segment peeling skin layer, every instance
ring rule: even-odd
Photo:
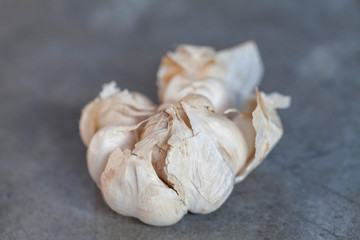
[[[281,137],[283,132],[282,124],[278,115],[276,111],[277,108],[281,109],[289,107],[290,103],[290,97],[275,93],[268,95],[262,92],[256,91],[256,104],[250,102],[249,105],[257,105],[252,113],[252,124],[254,128],[255,132],[255,151],[252,157],[249,158],[247,162],[245,167],[237,174],[235,181],[237,183],[241,182],[246,176],[260,164],[267,155],[274,147]],[[238,124],[238,127],[243,131],[249,131],[241,128],[245,127]]]

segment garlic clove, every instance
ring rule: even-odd
[[[213,48],[212,47],[202,46],[195,46],[184,44],[180,45],[176,48],[175,52],[171,52],[167,55],[175,62],[183,68],[189,74],[195,74],[206,64],[211,61],[215,56],[215,52]]]
[[[175,52],[168,53],[163,59],[158,71],[157,77],[157,81],[160,103],[175,103],[190,94],[199,94],[211,99],[214,104],[217,111],[221,112],[230,106],[230,102],[227,95],[228,87],[224,81],[218,75],[222,76],[224,74],[219,74],[222,69],[215,66],[208,70],[208,66],[212,66],[214,61],[215,53],[214,49],[209,47],[203,47],[187,45],[181,45],[176,48]]]
[[[235,180],[237,184],[242,181],[250,172],[256,168],[273,148],[277,143],[280,139],[283,133],[282,125],[279,117],[275,109],[281,109],[289,107],[290,103],[290,97],[282,95],[278,93],[274,93],[267,95],[263,92],[259,92],[256,88],[256,103],[250,104],[256,106],[252,113],[252,122],[255,132],[255,152],[253,157],[249,158],[245,166],[237,175]]]
[[[178,190],[180,186],[184,196],[185,202],[189,210],[194,213],[200,213],[205,214],[213,211],[220,207],[230,194],[233,188],[234,180],[235,175],[230,166],[223,160],[223,156],[214,142],[209,135],[199,132],[196,136],[184,139],[173,139],[177,137],[175,136],[170,139],[170,149],[167,154],[165,171],[168,176],[172,176],[181,184],[177,184],[174,180],[174,189]]]
[[[167,89],[164,93],[162,97],[162,101],[166,103],[176,103],[185,97],[190,94],[198,94],[203,96],[209,99],[211,99],[217,112],[222,112],[231,106],[229,99],[225,96],[228,96],[228,89],[227,85],[223,82],[215,78],[207,78],[203,80],[199,81],[191,81],[181,76],[176,76],[168,85]]]
[[[248,159],[254,154],[255,148],[255,139],[256,133],[252,122],[252,118],[251,114],[242,112],[238,112],[238,114],[233,120],[234,124],[239,128],[244,136],[245,141],[246,143],[247,151],[247,155],[246,159]]]
[[[157,140],[151,139],[146,139],[139,142],[135,148],[142,148],[136,154],[127,150],[123,151],[119,148],[114,150],[109,159],[104,172],[101,177],[102,192],[105,200],[110,207],[115,211],[123,215],[135,217],[139,219],[145,223],[157,226],[162,226],[171,225],[179,221],[186,213],[187,209],[183,202],[176,192],[159,179],[151,163],[151,150]]]
[[[138,126],[130,127],[108,126],[99,130],[92,138],[88,147],[87,152],[87,160],[88,168],[90,175],[99,188],[101,188],[101,180],[100,182],[101,175],[104,170],[107,163],[109,157],[112,152],[118,147],[123,150],[128,149],[132,150],[134,147],[137,140],[137,137],[134,131]]]
[[[235,174],[245,163],[248,155],[249,155],[246,143],[246,137],[233,122],[224,116],[216,113],[213,109],[209,100],[199,95],[190,95],[179,102],[184,110],[190,121],[191,126],[195,135],[200,132],[208,134],[213,141],[216,141],[216,144],[230,164]]]
[[[83,108],[79,124],[80,131],[80,135],[85,145],[88,146],[92,137],[97,131],[103,127],[111,125],[115,125],[130,126],[135,125],[147,118],[156,112],[155,105],[145,96],[139,93],[134,92],[130,92],[127,90],[120,91],[116,86],[114,82],[111,83],[104,86],[98,97]]]

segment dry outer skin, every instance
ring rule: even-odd
[[[235,124],[248,136],[247,139],[255,140],[254,145],[254,154],[248,160],[245,167],[237,174],[235,181],[238,183],[242,181],[254,168],[258,166],[276,144],[280,139],[283,133],[283,130],[281,122],[276,110],[286,108],[290,106],[290,97],[275,93],[268,95],[262,92],[256,91],[256,103],[250,103],[256,106],[252,113],[252,118],[244,120],[240,120],[241,116],[240,115],[234,119]],[[245,122],[250,122],[251,119],[253,128],[249,128]]]
[[[80,134],[85,144],[88,145],[87,158],[90,175],[101,190],[107,204],[115,211],[123,215],[135,217],[150,225],[163,226],[176,223],[188,212],[207,214],[216,210],[222,205],[231,193],[234,185],[244,179],[266,156],[281,138],[283,131],[280,119],[276,112],[276,108],[287,108],[290,103],[290,98],[277,93],[267,95],[255,89],[261,79],[263,68],[256,46],[252,41],[234,48],[215,52],[212,48],[183,45],[179,46],[174,53],[169,53],[163,60],[158,73],[159,95],[162,105],[157,108],[143,95],[126,91],[119,91],[113,83],[106,85],[98,97],[83,109],[80,124]],[[232,107],[234,101],[243,107],[241,111]]]

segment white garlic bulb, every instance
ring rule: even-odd
[[[231,193],[234,185],[244,179],[255,167],[259,165],[279,140],[283,132],[281,121],[275,109],[289,107],[290,97],[275,93],[268,95],[256,89],[262,75],[262,65],[255,43],[249,42],[232,49],[215,52],[212,48],[181,45],[174,53],[170,53],[164,58],[158,73],[159,98],[162,104],[156,110],[153,104],[143,95],[118,90],[113,83],[105,87],[98,98],[83,108],[80,124],[80,134],[84,142],[88,146],[87,159],[90,176],[101,190],[107,204],[115,211],[123,215],[135,217],[150,225],[162,226],[176,223],[188,212],[207,214],[216,210],[222,205]],[[243,111],[228,107],[237,103],[241,103]],[[229,117],[230,112],[235,116]]]
[[[173,209],[179,208],[179,213],[185,214],[187,210],[196,213],[209,213],[219,208],[232,191],[236,174],[246,162],[247,154],[245,140],[241,132],[232,121],[215,113],[212,104],[204,97],[197,95],[189,95],[175,106],[169,106],[162,112],[150,118],[149,126],[145,125],[141,139],[135,146],[133,150],[123,150],[119,148],[110,157],[117,165],[107,165],[101,179],[101,186],[105,199],[111,208],[124,215],[134,216],[149,224],[156,224],[167,225],[179,220],[181,216],[172,213],[166,221],[167,212],[169,207],[157,209],[157,201],[164,203],[172,199],[168,204],[174,205]],[[146,172],[139,172],[139,168],[143,171],[147,168],[149,178],[153,180],[151,184],[157,186],[160,181],[165,182],[161,186],[164,196],[157,196],[153,204],[149,199],[154,190],[144,193],[140,189],[142,183],[133,177],[144,175]],[[128,201],[129,206],[123,206],[124,200],[131,193],[137,201]],[[128,189],[124,192],[119,193],[114,196],[115,189]],[[148,208],[147,214],[145,216],[142,208]],[[154,122],[165,123],[153,126]],[[168,188],[169,194],[164,189],[164,185]],[[177,198],[172,197],[175,192]],[[129,177],[123,176],[130,173]]]
[[[216,111],[220,113],[224,111],[232,105],[239,106],[241,102],[251,94],[260,82],[263,72],[263,66],[256,44],[250,41],[230,49],[227,49],[217,52],[213,48],[207,47],[200,47],[188,45],[180,45],[175,52],[168,53],[163,59],[157,74],[157,83],[159,90],[159,98],[161,103],[175,103],[189,94],[200,94],[210,99],[214,106]]]
[[[127,90],[120,91],[116,86],[115,82],[111,82],[111,83],[104,85],[102,90],[97,98],[92,101],[83,108],[79,125],[81,138],[85,145],[88,146],[92,137],[97,131],[103,127],[113,125],[130,126],[135,125],[147,118],[156,112],[156,106],[145,96],[139,93],[134,92],[130,92]]]

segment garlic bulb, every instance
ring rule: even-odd
[[[217,112],[223,112],[232,105],[239,106],[241,102],[251,94],[260,82],[263,72],[263,66],[256,44],[250,41],[230,49],[227,49],[217,52],[213,48],[207,47],[199,47],[188,45],[179,45],[175,52],[168,53],[163,59],[157,74],[157,83],[159,90],[159,98],[161,103],[175,103],[189,94],[199,94],[204,96],[211,100]]]
[[[171,199],[168,204],[174,205],[171,209],[179,209],[179,214],[184,215],[187,210],[196,213],[209,213],[219,208],[232,191],[236,174],[245,163],[248,156],[244,137],[241,132],[232,121],[214,112],[212,104],[205,98],[199,95],[189,95],[177,104],[168,107],[160,113],[151,117],[149,121],[149,125],[145,125],[141,139],[132,151],[119,148],[109,157],[114,160],[114,165],[108,164],[101,178],[101,185],[105,199],[111,208],[124,215],[134,216],[147,223],[164,225],[173,223],[182,217],[173,213],[166,219],[168,207],[158,209],[156,204],[159,200],[164,204]],[[157,186],[162,182],[161,186],[164,196],[157,196],[152,203],[149,199],[152,193],[158,193],[154,190],[139,190],[143,183],[138,181],[145,181],[149,184]],[[145,174],[145,168],[153,184],[143,179],[133,179]],[[131,193],[136,201],[128,201],[129,206],[124,206],[124,201]],[[114,196],[115,189],[128,189],[118,193]],[[142,211],[145,206],[147,210],[147,215]],[[171,193],[164,191],[165,185]],[[154,122],[163,123],[154,126]],[[131,172],[131,177],[125,176]],[[141,191],[150,191],[145,194]],[[177,196],[174,200],[173,193]]]
[[[104,85],[102,90],[97,98],[85,106],[82,111],[79,125],[81,138],[85,145],[88,146],[92,137],[97,131],[103,127],[111,125],[115,125],[130,126],[135,125],[147,118],[156,112],[156,106],[145,96],[139,93],[134,92],[130,92],[127,90],[120,91],[116,86],[115,82],[111,82],[111,83]]]
[[[141,94],[119,91],[113,83],[106,85],[100,95],[83,109],[80,124],[80,135],[87,146],[87,161],[90,175],[100,189],[107,204],[115,211],[123,215],[137,218],[150,225],[163,226],[176,223],[188,212],[206,214],[214,211],[222,205],[231,193],[235,183],[241,182],[253,169],[257,167],[281,138],[283,131],[276,109],[287,108],[290,104],[290,97],[275,93],[267,95],[256,88],[262,75],[263,68],[256,46],[252,41],[234,48],[216,52],[212,48],[180,45],[174,53],[169,53],[163,60],[158,73],[159,98],[162,104],[156,109],[150,100]],[[234,105],[242,105],[242,111],[230,107]]]

